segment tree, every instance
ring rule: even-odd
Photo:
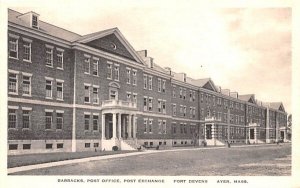
[[[290,114],[288,115],[287,128],[287,138],[290,140],[292,136],[292,114]]]

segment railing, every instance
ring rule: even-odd
[[[120,107],[135,108],[137,107],[136,103],[130,101],[114,100],[106,100],[102,102],[102,106],[103,108],[108,107]]]
[[[206,118],[205,116],[205,121],[221,121],[221,118],[219,118],[212,116],[207,116]]]

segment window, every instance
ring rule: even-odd
[[[93,86],[93,103],[95,104],[99,104],[99,97],[98,92],[99,94],[99,88],[97,86]]]
[[[192,101],[194,102],[195,100],[195,96],[196,98],[195,93],[195,91],[193,91],[193,97]]]
[[[53,145],[54,144],[46,144],[46,149],[52,149]]]
[[[32,27],[38,29],[38,17],[34,15],[32,15]]]
[[[46,66],[53,67],[53,47],[46,47]]]
[[[183,98],[185,101],[186,97],[186,89],[184,89],[183,92]]]
[[[23,95],[31,96],[31,76],[25,75],[23,75],[22,84],[22,89]]]
[[[23,46],[24,50],[23,59],[25,61],[31,62],[31,43],[26,41],[23,41]]]
[[[176,86],[173,85],[173,92],[172,90],[173,94],[173,98],[176,98]]]
[[[179,95],[180,93],[180,98],[182,98],[182,88],[180,88]]]
[[[114,76],[116,81],[119,81],[119,66],[116,66],[115,64],[115,69]]]
[[[162,102],[159,98],[158,103],[158,112],[161,113],[162,111],[161,107],[162,109]]]
[[[19,38],[18,36],[14,36],[10,35],[9,40],[9,57],[12,58],[16,58],[17,60],[18,56],[18,38]]]
[[[84,101],[85,103],[89,103],[90,101],[90,92],[89,85],[85,85],[84,88],[85,88],[84,93]]]
[[[118,91],[113,89],[110,89],[110,95],[109,99],[112,100],[117,100],[118,98]]]
[[[131,93],[129,92],[127,92],[127,101],[131,101]]]
[[[190,107],[190,112],[189,110],[190,118],[192,118],[193,113],[193,109],[194,108]]]
[[[185,123],[183,127],[184,134],[187,134],[187,125]]]
[[[147,133],[147,119],[144,119],[144,133]]]
[[[93,65],[92,69],[93,67],[92,73],[94,76],[98,76],[98,68],[99,60],[97,59],[93,59]]]
[[[89,123],[90,125],[90,115],[86,114],[84,116],[84,130],[89,130],[89,125],[90,127]]]
[[[185,118],[186,114],[186,106],[184,106],[183,109],[183,115]]]
[[[148,88],[147,75],[144,74],[143,78],[144,84],[144,89],[147,89]]]
[[[84,73],[86,74],[90,74],[90,56],[85,55],[84,60]]]
[[[192,102],[193,100],[192,94],[192,90],[190,90],[189,101]]]
[[[54,113],[50,112],[45,112],[45,129],[51,129],[52,127],[52,116],[53,118],[52,114]]]
[[[165,92],[166,90],[166,80],[162,80],[162,92]]]
[[[172,133],[175,134],[176,134],[177,130],[176,129],[176,123],[173,123],[172,126]]]
[[[149,119],[149,125],[148,130],[149,128],[149,133],[152,133],[152,128],[153,120],[151,119]]]
[[[94,143],[94,148],[95,148],[99,147],[99,143]]]
[[[135,93],[133,93],[133,102],[136,103],[137,103],[137,94]]]
[[[63,126],[63,113],[61,112],[56,112],[56,129],[61,130]]]
[[[63,143],[57,143],[57,149],[59,149],[63,148]]]
[[[57,69],[63,69],[63,50],[61,49],[57,49]]]
[[[8,128],[17,128],[17,112],[16,114],[17,110],[15,109],[8,109]]]
[[[9,144],[9,150],[17,150],[18,148],[18,144]]]
[[[149,96],[148,103],[148,110],[151,111],[153,110],[153,98],[150,98]]]
[[[161,134],[162,132],[162,120],[158,120],[158,134]]]
[[[166,113],[166,101],[162,101],[162,111],[165,115]]]
[[[46,80],[46,98],[52,98],[52,80]]]
[[[144,97],[144,111],[147,111],[147,97]]]
[[[31,144],[23,144],[23,150],[30,150],[31,148]]]
[[[161,92],[161,80],[162,79],[158,78],[158,92]]]
[[[90,148],[90,143],[85,143],[85,148]]]
[[[63,100],[63,81],[57,81],[57,85],[56,83],[57,87],[57,99],[59,100]]]
[[[18,94],[18,74],[14,73],[9,73],[8,84],[8,90],[9,94]]]
[[[96,131],[98,130],[98,115],[93,115],[93,130]]]
[[[239,109],[239,103],[236,103],[236,109]]]
[[[166,128],[166,123],[165,119],[162,123],[163,130],[162,133],[165,134],[167,133]]]
[[[132,80],[133,85],[137,85],[137,74],[136,70],[132,70],[133,78],[133,82]]]
[[[23,119],[22,120],[23,124],[22,128],[25,129],[29,129],[30,127],[30,111],[28,110],[24,110],[22,111],[23,113]]]
[[[107,77],[108,79],[112,79],[112,65],[111,64],[107,64]]]
[[[127,79],[125,80],[127,80],[127,84],[130,84],[131,82],[131,71],[128,67],[126,70]]]
[[[176,116],[176,104],[173,104],[173,116]]]
[[[149,90],[152,90],[152,76],[148,76],[149,86]]]
[[[183,113],[183,105],[180,105],[180,114],[182,117]]]

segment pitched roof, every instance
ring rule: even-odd
[[[208,81],[209,83],[210,78],[205,78],[201,79],[197,79],[193,80],[193,82],[196,86],[201,87],[203,87]]]
[[[251,100],[252,100],[252,101],[255,105],[254,94],[247,94],[245,95],[240,95],[239,94],[238,99],[248,102]]]
[[[280,110],[285,112],[285,110],[282,102],[270,102],[270,108],[277,109],[275,110]]]
[[[41,32],[70,42],[75,40],[81,37],[82,36],[78,34],[67,30],[53,25],[43,21],[39,20],[39,30],[36,30]],[[10,9],[8,9],[8,21],[25,27],[31,28],[30,26],[21,19],[18,18],[18,16],[24,15],[14,10]]]

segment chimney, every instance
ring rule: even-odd
[[[183,73],[183,82],[186,82],[186,73]]]
[[[170,67],[165,67],[164,69],[168,71],[169,75],[172,75],[172,72]]]
[[[140,50],[142,51],[137,51],[137,52],[140,56],[140,57],[144,59],[145,58],[147,57],[147,50]]]
[[[230,96],[237,99],[238,97],[238,92],[230,92]]]

